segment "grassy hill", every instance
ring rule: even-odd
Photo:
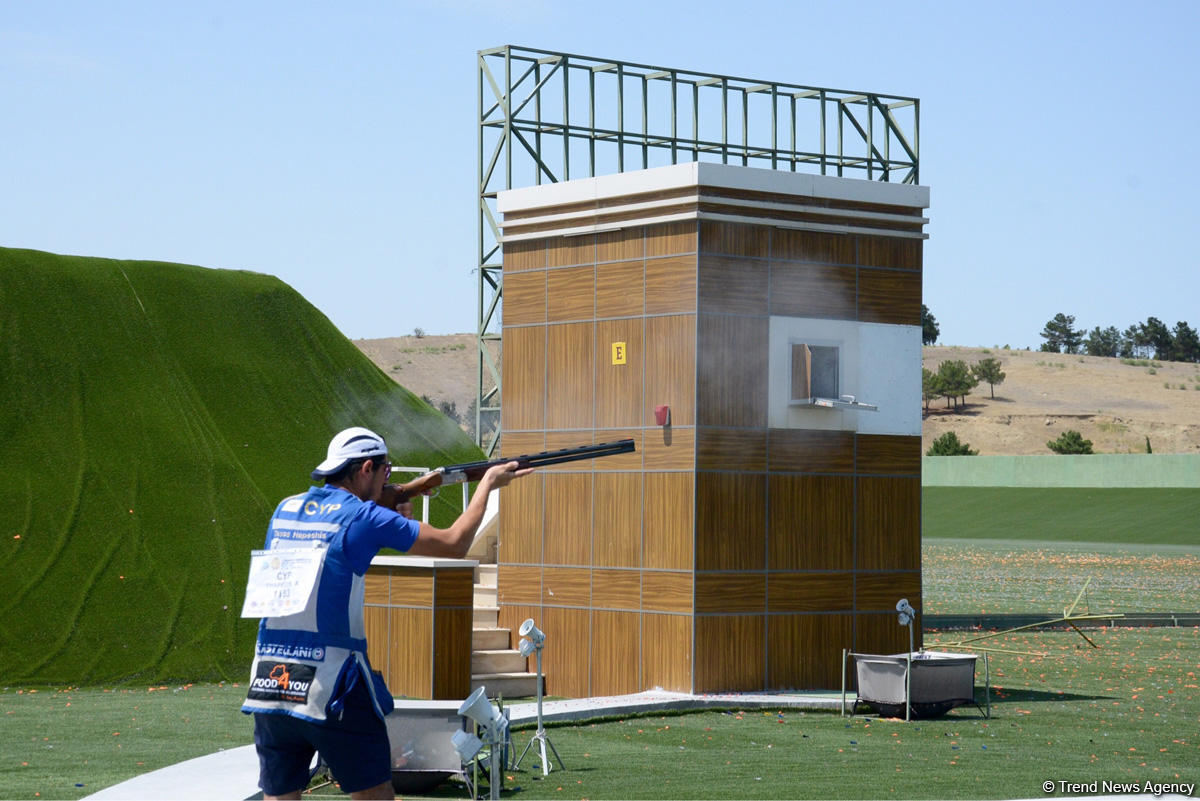
[[[314,307],[274,276],[171,264],[60,256],[28,250],[0,249],[0,472],[6,479],[8,501],[0,507],[0,559],[5,569],[0,604],[0,671],[6,682],[67,683],[241,677],[249,663],[256,621],[239,618],[249,551],[262,545],[267,517],[280,498],[304,489],[333,432],[352,424],[370,426],[387,438],[395,456],[411,464],[441,464],[480,458],[480,453],[458,428],[380,371]],[[449,522],[454,492],[434,503],[434,522]]]

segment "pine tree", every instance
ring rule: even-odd
[[[1173,344],[1174,358],[1179,361],[1194,362],[1200,361],[1200,337],[1195,329],[1188,325],[1187,321],[1178,321],[1173,331]]]
[[[940,334],[940,329],[935,318],[931,313],[926,305],[922,303],[921,308],[922,340],[923,345],[931,345],[936,342]]]
[[[988,357],[977,363],[972,369],[972,374],[976,380],[988,383],[991,391],[991,398],[994,399],[994,386],[1003,382],[1006,377],[1006,373],[1001,370],[1001,362],[997,359],[993,357]]]
[[[941,396],[943,394],[939,375],[926,368],[922,368],[922,397],[925,404],[925,412],[929,413],[929,403],[934,399]]]
[[[960,397],[965,405],[965,397],[980,382],[972,376],[970,369],[962,359],[940,362],[937,374],[941,384],[941,394],[949,400],[953,400],[956,411]]]
[[[1082,333],[1074,327],[1075,319],[1074,315],[1066,315],[1060,312],[1056,314],[1052,320],[1048,321],[1040,335],[1047,341],[1042,344],[1041,350],[1047,352],[1059,352],[1073,354],[1077,352],[1083,340]]]

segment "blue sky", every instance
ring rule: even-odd
[[[1041,327],[1058,311],[1076,315],[1078,327],[1125,326],[1151,317],[1200,325],[1200,275],[1194,141],[1200,126],[1200,2],[825,3],[521,2],[73,2],[0,0],[0,245],[106,257],[162,260],[273,273],[298,289],[351,338],[474,331],[477,318],[474,217],[476,50],[506,44],[760,79],[921,98],[921,182],[931,188],[924,296],[948,344],[1038,346]]]

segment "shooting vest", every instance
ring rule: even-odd
[[[241,711],[284,714],[316,722],[339,718],[345,697],[360,682],[365,682],[377,714],[383,719],[393,708],[393,701],[381,677],[370,669],[363,619],[364,575],[355,575],[344,553],[347,529],[366,502],[346,491],[327,487],[312,487],[307,493],[288,498],[280,503],[270,521],[265,545],[268,552],[284,549],[312,548],[320,551],[315,581],[300,613],[261,619],[248,692]]]

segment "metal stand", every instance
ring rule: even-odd
[[[985,689],[986,717],[990,719],[990,669],[988,656],[988,652],[984,651],[985,683]]]
[[[501,785],[500,756],[503,750],[498,748],[497,744],[493,742],[489,756],[489,795],[490,801],[499,801]]]
[[[906,722],[910,722],[911,710],[911,682],[912,660],[912,654],[914,646],[914,639],[911,618],[908,623],[908,629],[910,645],[907,656],[906,677],[905,718]]]
[[[543,723],[542,711],[543,703],[542,650],[539,646],[536,652],[537,666],[537,728],[536,732],[527,744],[513,766],[514,770],[518,768],[524,757],[534,743],[538,743],[543,775],[547,776],[551,769],[548,761],[546,747],[549,746],[560,766],[563,767],[563,762],[552,742],[548,738]]]

